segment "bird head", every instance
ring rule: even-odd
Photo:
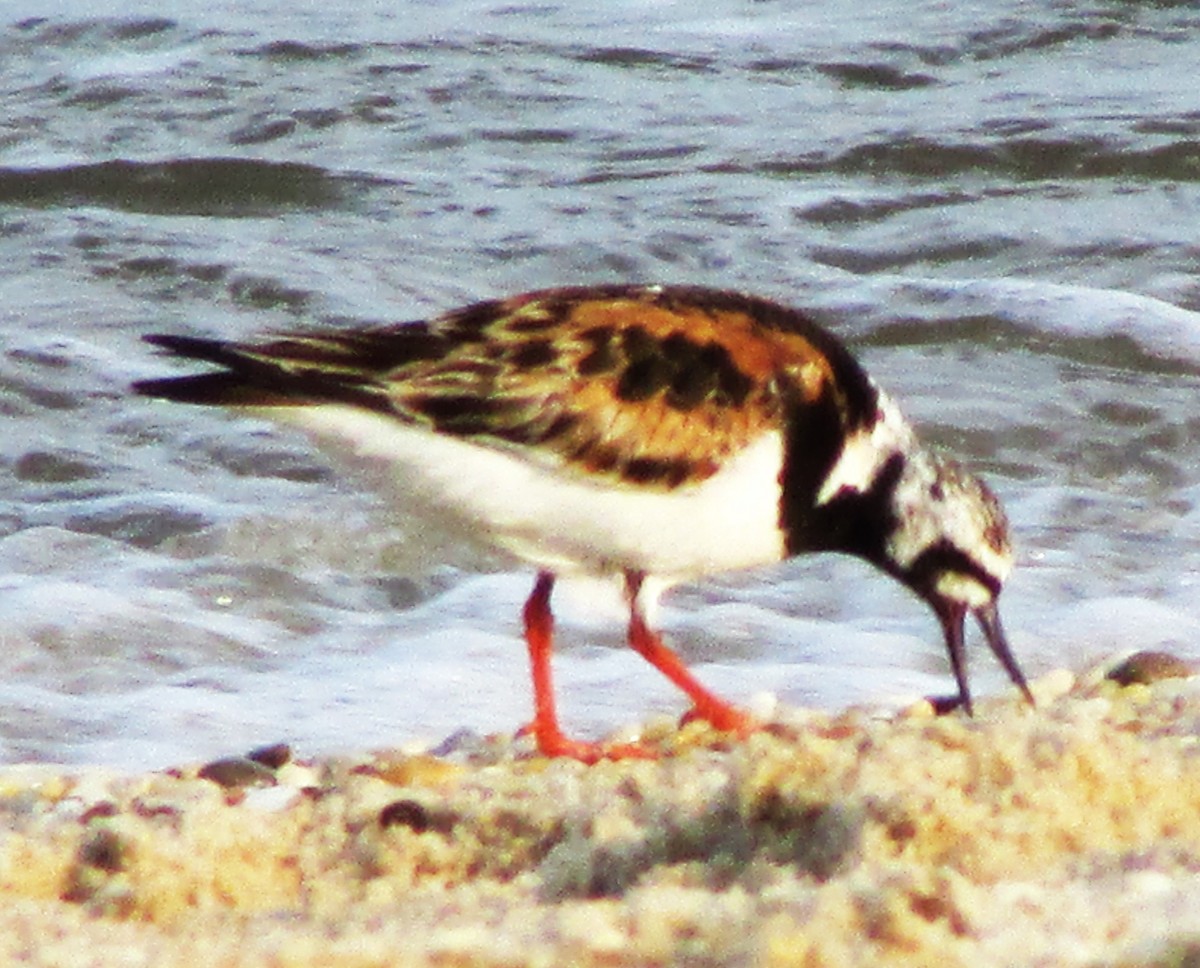
[[[1013,564],[1007,520],[996,496],[978,479],[955,462],[923,446],[892,401],[881,391],[875,390],[873,416],[845,435],[835,460],[817,486],[814,516],[795,515],[802,525],[811,520],[816,526],[799,530],[796,546],[848,552],[864,557],[907,586],[932,607],[940,623],[960,694],[952,704],[972,711],[964,648],[966,615],[974,615],[990,648],[1017,687],[1032,702],[1026,681],[1010,649],[999,617],[997,599]]]
[[[998,614],[998,597],[1012,566],[1012,551],[1007,520],[997,498],[986,485],[955,462],[921,448],[903,455],[890,496],[890,529],[883,548],[881,565],[929,604],[939,619],[959,691],[957,703],[972,711],[964,648],[966,615],[974,615],[993,654],[1028,701],[1033,702],[1026,680],[1010,649]]]

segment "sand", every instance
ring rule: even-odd
[[[1150,664],[1148,673],[1056,672],[1035,683],[1036,710],[1007,695],[978,703],[975,717],[935,716],[926,702],[897,714],[779,710],[778,722],[742,741],[721,736],[698,724],[649,723],[644,735],[664,753],[659,760],[582,764],[533,756],[526,740],[461,737],[436,754],[388,751],[313,761],[277,748],[212,764],[136,776],[34,765],[0,767],[0,965],[255,966],[780,965],[1183,965],[1200,958],[1200,680]]]

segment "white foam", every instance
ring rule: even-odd
[[[1200,366],[1200,314],[1153,297],[1125,291],[1013,278],[964,279],[941,279],[886,276],[861,277],[837,272],[818,283],[815,301],[805,297],[806,303],[854,309],[846,317],[877,315],[871,326],[874,334],[885,333],[889,325],[906,317],[907,310],[936,317],[957,318],[991,316],[1057,340],[1125,337],[1150,356]]]

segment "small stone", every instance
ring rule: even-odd
[[[138,797],[131,802],[130,807],[133,814],[139,818],[159,820],[176,821],[180,818],[182,811],[182,806],[160,800],[155,800]]]
[[[1122,686],[1128,686],[1136,684],[1148,684],[1166,679],[1189,677],[1197,673],[1193,663],[1167,652],[1147,650],[1137,652],[1127,658],[1108,671],[1106,678]]]
[[[282,785],[278,786],[261,786],[247,791],[242,804],[245,808],[255,810],[264,813],[278,813],[291,807],[304,796],[299,788]]]
[[[116,803],[109,800],[102,800],[91,805],[81,814],[79,819],[81,824],[87,824],[97,820],[111,818],[119,813],[119,808]]]
[[[511,741],[506,737],[495,735],[486,736],[470,730],[459,730],[431,748],[428,752],[433,757],[450,759],[456,762],[477,764],[496,762],[511,753]]]
[[[761,691],[751,695],[749,699],[745,704],[745,711],[755,720],[760,723],[767,723],[773,720],[779,714],[780,708],[779,697],[773,692]]]
[[[78,860],[82,865],[112,873],[122,870],[124,866],[124,845],[116,833],[106,827],[101,827],[85,838],[80,845],[78,852]]]
[[[366,767],[365,771],[373,774],[393,786],[418,786],[435,787],[443,785],[461,776],[465,771],[463,766],[432,756],[402,756],[394,757],[383,754],[375,757],[373,762]]]
[[[433,812],[415,799],[396,800],[384,807],[379,814],[380,827],[406,826],[418,833],[433,832],[444,834],[451,833],[456,819],[450,814]]]
[[[256,761],[245,757],[232,757],[213,761],[207,764],[198,771],[197,776],[202,779],[210,780],[227,789],[242,788],[256,786],[274,786],[277,781],[272,770]]]
[[[272,770],[277,770],[291,761],[292,752],[290,746],[282,742],[256,748],[247,754],[246,758],[262,765]]]
[[[293,761],[280,767],[276,772],[277,781],[281,784],[299,789],[318,787],[321,785],[321,773],[312,766]]]
[[[1076,684],[1076,677],[1069,669],[1059,668],[1050,671],[1028,684],[1037,704],[1048,704],[1069,694]]]

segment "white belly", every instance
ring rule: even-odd
[[[782,463],[781,434],[765,434],[707,481],[670,492],[637,490],[636,486],[597,482],[521,459],[516,453],[479,446],[352,407],[332,404],[307,407],[257,409],[255,413],[305,429],[334,453],[381,471],[401,510],[434,511],[481,542],[553,572],[607,574],[629,569],[673,581],[778,561],[785,551],[779,526],[779,476]]]

